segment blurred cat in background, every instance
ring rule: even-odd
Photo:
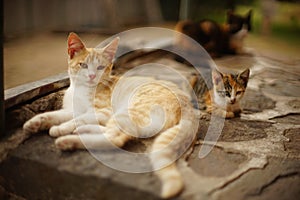
[[[190,20],[180,21],[176,24],[175,29],[177,31],[187,35],[196,41],[213,57],[219,57],[223,55],[230,54],[240,54],[244,53],[243,44],[245,38],[248,32],[252,30],[251,23],[252,9],[244,16],[239,15],[235,14],[231,10],[227,12],[227,19],[225,24],[219,24],[212,20],[206,19],[196,22]],[[192,45],[183,37],[176,37],[175,43],[180,46],[187,50],[193,50]]]

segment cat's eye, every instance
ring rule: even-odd
[[[101,65],[97,67],[97,70],[101,70],[105,68],[105,66]]]
[[[226,90],[225,94],[227,97],[231,97],[231,94],[227,91]]]
[[[236,95],[238,95],[242,94],[242,91],[238,91],[237,90]]]
[[[88,65],[85,63],[79,63],[81,68],[85,68],[84,69],[88,68]]]

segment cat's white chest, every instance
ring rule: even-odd
[[[72,110],[75,115],[80,115],[89,111],[93,109],[93,107],[91,101],[91,93],[90,88],[84,87],[79,87],[73,88],[75,87],[70,86],[67,90],[65,94],[64,100],[63,104],[65,109]]]

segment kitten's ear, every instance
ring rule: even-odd
[[[120,39],[121,38],[117,37],[106,46],[104,48],[103,53],[106,57],[107,58],[108,58],[110,62],[112,62],[115,56],[118,46],[118,44]]]
[[[252,9],[250,9],[246,17],[246,22],[248,26],[248,31],[251,31],[252,29],[251,21],[252,15]]]
[[[75,55],[75,54],[80,52],[81,51],[85,49],[85,45],[84,44],[81,40],[78,35],[72,32],[71,32],[68,37],[68,53],[71,60]]]
[[[251,8],[248,12],[247,17],[249,19],[249,21],[252,15],[252,10]]]
[[[250,70],[248,69],[244,71],[238,75],[238,78],[242,80],[243,80],[243,81],[247,86],[248,78],[249,80]]]
[[[222,80],[223,78],[223,74],[215,69],[212,71],[212,77],[214,85],[218,85]]]

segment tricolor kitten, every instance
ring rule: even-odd
[[[35,116],[24,124],[24,130],[34,133],[43,130],[50,129],[49,134],[54,137],[58,137],[55,141],[56,147],[62,150],[79,149],[91,148],[92,149],[106,149],[112,147],[111,143],[118,147],[124,146],[127,142],[136,138],[141,138],[156,134],[152,147],[152,151],[156,151],[161,150],[161,152],[150,156],[153,167],[160,169],[156,172],[162,183],[161,197],[166,198],[175,196],[182,190],[184,186],[182,178],[173,160],[183,153],[183,149],[189,146],[194,139],[196,132],[194,126],[196,123],[195,113],[187,95],[179,89],[176,85],[166,81],[160,81],[149,78],[139,77],[133,77],[121,78],[111,75],[112,66],[112,62],[116,52],[118,44],[118,39],[115,39],[102,49],[87,48],[75,33],[70,33],[68,40],[68,56],[69,74],[71,83],[65,94],[63,101],[63,107],[61,110],[44,113]],[[112,95],[118,81],[122,81],[121,89],[128,94],[134,94],[129,102],[118,102],[118,106],[116,110],[112,111]],[[163,113],[158,111],[153,107],[154,105],[162,108]],[[122,101],[125,97],[119,96],[117,100]],[[142,82],[148,81],[147,84],[139,85],[142,79]],[[173,163],[166,166],[165,163]],[[77,115],[76,119],[72,117]],[[96,120],[94,117],[96,112]]]
[[[243,96],[245,92],[249,78],[250,69],[248,69],[238,74],[226,73],[222,73],[215,69],[212,72],[212,81],[213,85],[211,90],[208,90],[202,78],[196,75],[192,77],[190,82],[195,92],[199,99],[199,104],[206,104],[206,110],[210,113],[214,112],[216,114],[222,117],[231,118],[239,116],[242,111],[240,107],[239,103]]]

